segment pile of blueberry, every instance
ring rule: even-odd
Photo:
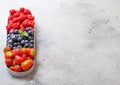
[[[18,29],[13,30],[9,30],[11,31],[7,34],[7,41],[6,45],[11,47],[12,49],[19,48],[28,47],[33,48],[34,46],[34,29],[31,30],[29,27],[27,27],[24,32],[27,33],[27,36],[23,36],[19,31]]]

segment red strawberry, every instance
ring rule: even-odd
[[[27,60],[27,54],[24,54],[22,55],[23,61]]]
[[[22,56],[22,52],[19,48],[15,48],[17,49],[14,49],[15,56],[18,55],[18,56]]]
[[[7,51],[4,56],[5,56],[6,59],[13,58],[13,56],[12,51]]]
[[[12,64],[12,59],[5,59],[5,62],[7,66],[11,66]]]
[[[30,48],[28,51],[28,55],[32,58],[34,58],[36,55],[36,49],[34,48]]]
[[[15,71],[15,70],[14,66],[10,66],[9,69],[13,71]]]
[[[15,56],[15,64],[21,64],[22,61],[23,63],[23,58],[20,56]]]
[[[22,48],[21,50],[23,54],[28,54],[28,48]]]
[[[14,67],[14,71],[19,72],[23,71],[22,70],[20,65],[15,65]]]
[[[11,47],[7,46],[5,47],[4,48],[3,52],[6,53],[7,51],[11,51]]]
[[[15,59],[13,59],[13,66],[16,65],[17,65],[17,62],[16,64]]]
[[[21,68],[25,71],[29,69],[33,66],[34,63],[33,60],[25,60],[25,61],[21,63]]]

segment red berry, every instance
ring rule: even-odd
[[[12,59],[5,59],[5,62],[7,66],[11,66],[12,64]]]
[[[21,14],[19,12],[15,12],[17,13],[14,13],[13,17],[17,17]]]
[[[29,21],[29,26],[34,27],[34,23],[35,25],[34,21]]]
[[[20,27],[20,23],[18,21],[17,23],[13,23],[12,27],[15,29],[18,29]]]
[[[25,9],[24,12],[24,14],[31,14],[31,11],[29,9]]]
[[[8,20],[12,20],[13,18],[13,16],[11,15],[9,15]]]
[[[16,12],[14,11],[16,10],[12,9],[8,12],[12,15]]]
[[[19,12],[24,12],[25,8],[23,7],[22,6],[19,10],[21,11]]]
[[[33,16],[29,14],[28,16],[27,14],[27,18],[30,20],[34,20],[34,16]]]
[[[13,71],[15,71],[15,70],[14,66],[10,66],[10,68],[9,69]]]
[[[20,30],[24,31],[25,29],[22,24],[21,26],[20,24]]]

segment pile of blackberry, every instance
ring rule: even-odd
[[[28,27],[27,27],[24,32],[26,32],[28,36],[25,36],[21,35],[21,34],[18,29],[12,30],[11,29],[8,35],[7,33],[7,40],[6,45],[11,47],[12,49],[19,48],[28,47],[33,48],[34,46],[34,32],[33,28],[32,30]]]

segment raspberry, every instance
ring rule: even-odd
[[[12,15],[9,15],[8,20],[12,20],[13,19]]]
[[[20,30],[24,31],[25,29],[21,24],[20,26]]]
[[[19,12],[24,12],[25,8],[23,7],[22,6],[19,10],[21,11]]]
[[[30,20],[34,20],[34,16],[33,16],[29,14],[28,16],[27,14],[27,18]]]
[[[8,12],[12,15],[16,12],[14,11],[16,10],[12,9]]]
[[[31,11],[29,9],[25,9],[24,12],[24,14],[31,14]]]
[[[34,27],[34,23],[35,25],[34,21],[29,21],[29,26]]]
[[[18,20],[18,18],[13,18],[13,22],[16,23]]]
[[[20,23],[18,21],[17,23],[13,23],[12,26],[14,29],[18,29],[20,27]]]
[[[14,18],[19,16],[20,14],[21,13],[18,12],[14,13],[13,18],[14,16]]]
[[[29,20],[27,19],[25,19],[22,24],[24,27],[28,26],[28,24]]]
[[[22,13],[19,17],[21,21],[24,21],[27,17],[27,16],[23,14]]]

